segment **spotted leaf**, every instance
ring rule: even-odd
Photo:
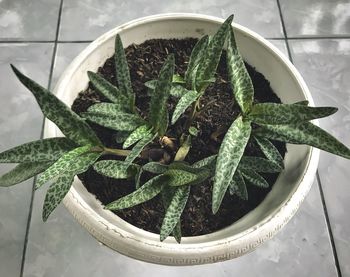
[[[138,189],[131,193],[107,205],[105,208],[109,210],[119,210],[132,207],[147,201],[153,198],[160,193],[164,186],[168,178],[167,176],[160,175],[153,178],[148,181]]]
[[[87,111],[89,113],[93,113],[107,115],[116,115],[120,113],[127,113],[127,111],[125,109],[125,105],[113,103],[98,103],[89,107]]]
[[[285,125],[264,125],[257,129],[256,134],[258,136],[294,144],[306,144],[320,149],[343,157],[349,159],[350,159],[350,149],[339,141],[334,137],[319,127],[315,125],[310,122],[305,122],[305,123]]]
[[[204,91],[206,87],[207,87],[209,83],[203,82],[211,79],[214,75],[217,67],[220,60],[222,50],[228,33],[231,28],[231,24],[233,19],[233,15],[231,15],[220,27],[219,29],[213,37],[209,42],[207,47],[205,50],[205,54],[201,60],[201,62],[198,67],[196,73],[196,84],[203,83],[199,86],[200,87],[196,86],[196,90],[200,91]]]
[[[217,159],[216,166],[214,181],[212,203],[212,210],[214,214],[217,212],[221,204],[223,198],[239,163],[243,154],[245,148],[250,136],[251,130],[251,126],[249,121],[243,121],[240,115],[233,123],[228,130],[224,138],[220,147],[219,152]]]
[[[151,132],[151,128],[147,125],[142,125],[136,129],[128,136],[123,145],[124,150],[126,148],[127,148],[146,136],[148,136]]]
[[[89,71],[87,72],[89,79],[95,88],[104,96],[109,100],[115,104],[125,107],[123,108],[129,110],[129,106],[128,97],[122,94],[122,92],[115,86],[102,77],[100,74]]]
[[[125,179],[135,175],[137,172],[139,166],[135,164],[130,165],[124,162],[125,161],[113,160],[103,160],[94,164],[93,168],[98,173],[111,178],[120,179]]]
[[[261,150],[268,159],[273,162],[280,166],[282,168],[284,168],[283,158],[276,147],[267,139],[259,137],[254,137]]]
[[[252,184],[256,186],[264,188],[268,188],[269,186],[268,182],[259,174],[256,171],[252,170],[240,169],[240,172],[245,179]]]
[[[129,100],[129,106],[132,111],[134,107],[135,97],[135,96],[132,89],[130,75],[126,58],[122,42],[119,34],[117,34],[115,40],[115,54],[114,58],[115,58],[116,73],[118,84],[118,86],[123,95],[125,95]]]
[[[195,91],[189,91],[181,97],[178,102],[173,113],[171,123],[174,124],[178,119],[186,110],[187,108],[201,96],[201,94]]]
[[[36,183],[36,190],[48,181],[70,169],[77,161],[77,158],[84,153],[86,153],[92,147],[89,145],[85,145],[87,146],[82,146],[74,149],[61,156],[55,163],[48,168],[45,172],[41,174]]]
[[[33,162],[28,162],[22,163],[18,165],[14,168],[0,177],[0,187],[8,187],[22,182],[42,172],[48,168],[53,162],[43,161],[37,162],[39,161],[35,161]]]
[[[239,164],[239,168],[245,169],[248,170],[253,170],[258,172],[269,173],[274,173],[281,172],[282,168],[276,163],[267,159],[259,157],[247,156],[243,156]]]
[[[215,166],[217,155],[214,155],[207,157],[194,163],[192,166],[192,167],[197,168],[208,167],[206,166],[211,167]]]
[[[170,91],[170,95],[174,97],[179,98],[181,97],[189,91],[181,85],[179,84],[174,84],[173,82]],[[154,90],[156,85],[157,80],[152,80],[145,83],[145,86],[151,89],[152,90]]]
[[[248,194],[246,184],[242,175],[239,170],[237,170],[234,175],[230,183],[229,187],[229,191],[231,195],[233,195],[235,194],[243,200],[248,200]]]
[[[168,122],[168,113],[166,104],[170,93],[172,77],[173,75],[175,65],[174,54],[170,54],[161,69],[159,75],[155,88],[152,93],[151,97],[149,117],[149,121],[154,128],[156,133],[158,131],[159,136],[163,136],[167,128]]]
[[[158,162],[150,162],[141,167],[145,171],[147,171],[156,174],[161,174],[165,172],[168,168],[168,166],[160,163]]]
[[[58,177],[50,186],[47,192],[44,202],[42,215],[43,221],[46,221],[52,212],[60,203],[68,192],[72,184],[75,175],[85,172],[100,156],[100,153],[86,153],[86,154],[79,156],[79,158],[75,160],[67,170],[61,173]]]
[[[27,87],[31,91],[39,105],[45,117],[54,122],[66,137],[80,145],[92,144],[93,145],[101,145],[100,141],[94,132],[88,124],[81,118],[77,114],[72,111],[60,100],[53,94],[35,82],[31,80],[20,72],[12,65],[11,66],[14,72],[23,85]]]
[[[133,114],[120,112],[121,113],[110,114],[106,114],[94,112],[84,112],[86,113],[82,113],[82,116],[88,120],[95,123],[108,128],[119,131],[132,131],[138,127],[145,124],[145,121],[137,115]]]
[[[336,112],[338,108],[328,107],[309,107],[304,105],[268,103],[260,103],[253,106],[251,111],[248,116],[253,122],[260,124],[268,124],[272,125],[279,124],[289,124],[298,123],[328,116]]]
[[[152,142],[155,138],[158,135],[152,134],[154,133],[149,133],[149,134],[145,136],[139,141],[137,143],[132,149],[128,156],[126,157],[125,162],[130,165],[140,154],[145,146]]]
[[[184,186],[186,187],[181,187],[177,188],[166,211],[165,216],[163,220],[160,232],[160,241],[162,241],[166,239],[173,231],[175,227],[178,223],[180,219],[182,213],[184,209],[188,199],[190,191],[190,186]]]
[[[234,33],[232,28],[230,28],[228,39],[227,52],[227,63],[228,77],[230,82],[233,89],[234,95],[237,102],[241,109],[244,114],[250,111],[253,103],[254,94],[254,90],[252,82],[244,63],[244,61],[240,54],[235,40]]]
[[[27,143],[21,145],[0,153],[0,162],[5,163],[13,163],[36,162],[55,161],[63,154],[71,150],[76,147],[75,143],[68,139],[64,137],[57,137],[55,138],[51,138],[34,141]]]

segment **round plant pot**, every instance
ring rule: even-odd
[[[219,231],[206,235],[182,238],[181,244],[177,244],[171,236],[163,242],[159,242],[159,235],[148,232],[133,226],[120,218],[110,211],[103,209],[103,205],[93,195],[88,192],[78,178],[75,178],[73,185],[64,200],[65,206],[81,225],[85,228],[99,241],[109,247],[125,255],[141,260],[154,263],[169,265],[189,265],[211,263],[235,258],[250,252],[267,240],[273,237],[291,218],[295,213],[312,185],[317,167],[320,152],[312,147],[287,144],[287,152],[285,158],[285,169],[279,176],[271,191],[259,206],[231,225]],[[193,14],[162,14],[135,20],[120,26],[106,33],[90,44],[69,66],[60,79],[54,91],[57,96],[70,107],[79,92],[87,88],[88,84],[87,70],[96,71],[106,60],[114,54],[114,37],[119,33],[125,47],[133,43],[139,44],[149,39],[160,38],[176,38],[197,37],[215,33],[223,20],[215,17]],[[307,100],[313,105],[311,96],[302,78],[295,68],[281,52],[259,35],[237,24],[233,24],[236,39],[242,55],[247,62],[253,66],[269,80],[272,88],[284,103],[293,103],[298,101]],[[49,121],[45,123],[45,137],[61,136],[59,129]]]

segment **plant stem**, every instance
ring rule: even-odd
[[[128,156],[131,151],[130,150],[116,149],[109,148],[105,147],[103,153],[104,154],[111,154],[119,156],[124,156],[124,157]]]

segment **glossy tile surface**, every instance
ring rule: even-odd
[[[317,105],[325,105],[338,107],[339,111],[328,119],[320,121],[321,126],[327,130],[349,147],[350,147],[350,85],[349,81],[350,71],[350,39],[334,40],[323,40],[290,41],[293,59],[297,67],[304,77],[309,87]],[[350,188],[349,184],[350,174],[350,161],[327,153],[322,153],[319,168],[319,172],[322,186],[324,191],[326,204],[329,215],[338,255],[343,276],[350,276],[350,223],[349,219],[350,201]]]
[[[216,1],[206,0],[191,0],[193,1],[181,0],[168,1],[154,0],[147,1],[139,0],[126,1],[96,0],[65,0],[63,5],[62,18],[59,40],[93,40],[108,30],[135,18],[162,13],[176,12],[199,13],[217,16],[222,18],[226,18],[233,13],[236,15],[235,21],[244,25],[261,34],[266,37],[283,37],[282,29],[276,1],[274,0],[252,0],[248,1],[240,0],[233,1],[229,0],[220,0]]]
[[[34,140],[39,139],[42,125],[42,116],[35,101],[30,92],[23,87],[17,79],[10,68],[10,62],[17,67],[24,73],[29,75],[45,86],[47,86],[53,46],[52,44],[0,44],[0,94],[1,98],[0,105],[0,152],[23,143]],[[33,182],[32,179],[16,186],[7,188],[0,188],[0,276],[8,277],[19,276],[24,242]],[[0,176],[14,166],[8,165],[0,164]]]
[[[55,39],[60,0],[0,0],[0,40],[53,40]]]
[[[350,1],[346,0],[280,0],[284,20],[286,27],[287,34],[289,37],[310,36],[335,36],[339,35],[344,36],[350,36]]]

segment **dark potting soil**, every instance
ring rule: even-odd
[[[236,196],[232,196],[227,192],[218,213],[214,216],[211,210],[212,182],[208,180],[201,184],[191,187],[191,193],[181,218],[182,236],[193,236],[211,233],[230,225],[259,205],[266,196],[277,178],[278,174],[265,174],[264,176],[270,185],[269,189],[261,189],[247,183],[249,198],[246,202]],[[233,98],[232,90],[228,82],[224,52],[217,70],[217,81],[208,87],[200,103],[201,111],[193,125],[199,130],[199,135],[192,140],[192,147],[186,159],[187,162],[191,163],[217,153],[224,135],[230,125],[239,113],[239,108]],[[167,40],[156,39],[147,41],[140,45],[131,45],[125,49],[131,76],[133,89],[136,95],[136,103],[138,110],[143,117],[147,116],[150,99],[148,89],[144,86],[145,82],[157,78],[160,69],[168,54],[175,53],[176,73],[184,75],[191,51],[197,40],[189,38],[180,40],[173,39]],[[88,191],[95,195],[103,204],[107,204],[136,190],[134,180],[116,180],[97,174],[92,168],[79,176]],[[164,210],[159,196],[149,201],[131,208],[114,213],[135,226],[151,232],[158,233],[164,216]],[[252,67],[245,64],[252,79],[255,91],[255,102],[281,102],[272,90],[268,81]],[[75,112],[80,113],[86,111],[88,107],[96,103],[108,101],[89,84],[88,90],[80,93],[73,103],[72,108]],[[121,144],[116,142],[118,132],[90,123],[90,124],[106,147],[121,148]],[[114,59],[110,57],[98,71],[102,75],[113,84],[117,84]],[[188,114],[184,114],[176,124],[170,127],[167,136],[173,138],[178,139],[184,131],[183,126]],[[163,156],[165,149],[156,141],[148,147],[153,154],[153,160]],[[250,140],[245,151],[245,155],[264,156],[254,142]],[[273,142],[283,156],[286,152],[285,143]],[[171,97],[168,104],[168,109],[171,115],[177,100]],[[147,181],[151,176],[146,174],[141,177],[143,182]],[[105,156],[100,159],[116,159],[116,156]],[[137,160],[141,164],[146,162],[143,160]],[[174,152],[168,154],[173,157]]]

